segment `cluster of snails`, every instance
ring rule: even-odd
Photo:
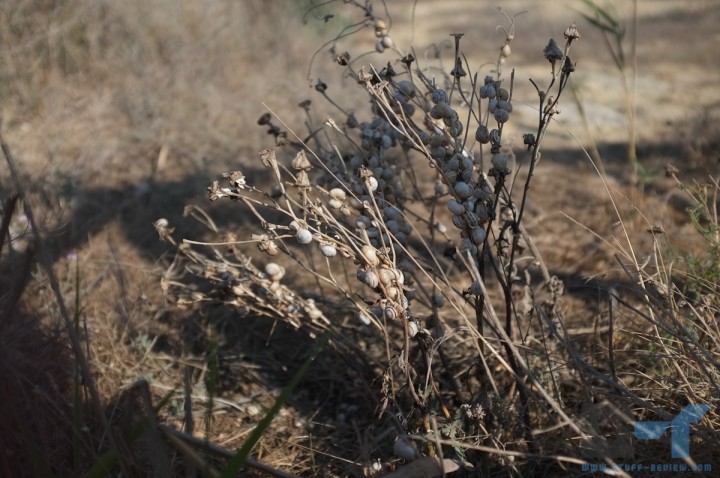
[[[409,300],[405,292],[405,275],[403,271],[393,265],[391,261],[375,247],[369,244],[361,246],[357,261],[360,265],[357,271],[357,279],[361,282],[380,294],[382,298],[380,302],[381,311],[385,319],[393,320],[402,317],[408,318]]]
[[[375,35],[378,39],[375,45],[375,48],[378,53],[383,53],[386,48],[393,48],[394,44],[393,40],[389,35],[389,31],[386,22],[380,18],[374,20],[373,25],[374,25]]]

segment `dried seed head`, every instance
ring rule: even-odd
[[[306,170],[300,170],[298,172],[296,180],[295,185],[301,188],[306,188],[310,187],[310,180],[308,174]]]
[[[296,155],[291,164],[294,169],[299,171],[304,170],[309,170],[312,166],[304,151],[305,150],[300,150]]]
[[[562,60],[563,56],[563,52],[556,43],[554,39],[551,38],[546,46],[543,50],[543,55],[550,63],[554,65],[556,61]]]
[[[271,120],[271,114],[266,112],[257,120],[257,124],[262,126],[263,125],[269,124]]]
[[[564,35],[564,37],[568,40],[573,40],[577,39],[581,37],[581,35],[576,26],[576,25],[575,21],[565,30]]]

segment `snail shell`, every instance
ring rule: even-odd
[[[297,230],[296,235],[296,239],[302,244],[308,244],[312,242],[313,236],[311,232],[307,229],[302,228]]]
[[[272,262],[265,265],[265,272],[272,281],[276,282],[280,280],[284,277],[285,273],[285,268],[276,263]]]
[[[373,270],[368,270],[363,268],[359,268],[357,272],[357,277],[359,281],[365,284],[374,290],[379,285],[379,281],[377,273]]]
[[[326,257],[333,257],[337,255],[337,249],[335,246],[328,244],[324,244],[320,246],[321,253]]]

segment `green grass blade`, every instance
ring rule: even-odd
[[[330,336],[326,333],[321,336],[306,359],[276,400],[271,409],[260,422],[253,431],[240,449],[230,461],[221,474],[221,478],[234,478],[247,460],[252,450],[258,442],[284,403],[289,399],[293,392],[309,369],[312,364],[324,348]]]

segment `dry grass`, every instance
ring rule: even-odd
[[[0,4],[2,131],[20,171],[19,188],[4,171],[0,175],[0,196],[4,201],[19,192],[27,195],[7,217],[16,248],[25,240],[28,249],[0,248],[0,381],[5,412],[0,419],[0,474],[10,476],[81,475],[113,449],[122,450],[111,476],[189,476],[206,463],[221,470],[228,450],[238,450],[322,333],[332,333],[330,345],[257,445],[245,476],[264,476],[281,471],[307,476],[368,476],[404,469],[393,446],[397,435],[410,434],[422,453],[432,455],[439,446],[450,459],[464,456],[498,475],[580,472],[576,461],[603,462],[577,439],[583,432],[611,440],[628,431],[631,421],[673,417],[686,403],[717,403],[718,381],[717,205],[717,185],[679,190],[673,182],[690,184],[684,169],[666,183],[648,181],[644,195],[638,196],[622,174],[623,165],[607,161],[608,177],[562,160],[579,156],[575,142],[549,151],[533,180],[523,223],[549,270],[565,284],[563,293],[543,282],[538,257],[520,256],[522,288],[504,289],[501,281],[487,278],[487,300],[498,312],[486,322],[488,373],[479,370],[477,319],[457,292],[472,285],[462,264],[442,257],[445,238],[427,228],[430,204],[448,227],[448,239],[458,241],[444,202],[408,201],[404,212],[429,248],[410,242],[414,257],[443,265],[428,275],[414,274],[420,297],[413,301],[414,325],[431,332],[424,341],[433,348],[433,367],[424,367],[423,342],[408,335],[409,327],[377,316],[369,327],[358,320],[358,305],[369,313],[378,298],[355,278],[362,239],[327,208],[322,219],[347,234],[350,259],[329,268],[324,257],[278,239],[294,257],[272,258],[287,269],[279,287],[261,271],[267,261],[252,244],[210,248],[184,245],[181,254],[158,238],[153,222],[166,217],[176,240],[247,240],[262,232],[253,213],[225,204],[209,206],[204,191],[222,171],[240,169],[261,197],[276,180],[256,153],[273,142],[255,122],[268,104],[277,113],[272,122],[305,137],[308,127],[321,129],[306,151],[316,167],[333,164],[330,139],[346,154],[349,140],[321,123],[327,113],[342,126],[344,116],[308,86],[307,71],[311,53],[343,26],[366,20],[353,8],[316,9],[305,26],[298,20],[305,11],[295,2],[51,2],[15,0]],[[704,121],[687,124],[687,146],[643,156],[654,144],[639,142],[641,160],[674,160],[691,153],[695,178],[706,184],[708,159],[716,152],[713,109],[707,105]],[[382,101],[382,92],[363,90],[323,53],[313,60],[312,81],[323,78],[333,101],[367,120],[369,100]],[[718,410],[713,408],[692,436],[692,458],[717,467]],[[502,321],[507,291],[518,306],[530,304],[539,316],[519,317],[509,338],[491,333],[493,321]],[[437,177],[421,155],[401,167],[418,175],[421,194],[432,195]],[[643,461],[670,453],[667,441],[634,443],[635,456],[619,462]],[[184,430],[223,449],[207,449],[200,443],[173,441],[154,421]],[[76,333],[94,380],[75,388],[80,359],[69,343]],[[337,44],[354,52],[373,49],[372,27]],[[74,328],[67,329],[43,266],[51,266]],[[520,132],[529,121],[522,115],[507,135],[523,164]],[[468,404],[482,406],[487,417],[474,425],[458,417]],[[472,54],[478,62],[496,60],[499,36]],[[228,290],[220,266],[245,276],[244,290]],[[287,227],[287,212],[272,206],[261,214],[269,221]],[[31,207],[43,239],[38,245],[20,207]],[[400,24],[406,12],[394,16],[397,45],[411,37]],[[540,53],[543,45],[517,46],[523,62]],[[296,150],[278,146],[279,165],[288,168]],[[568,139],[564,125],[553,125],[552,147]],[[103,420],[92,406],[91,387],[100,393]],[[631,418],[597,422],[617,408]],[[140,438],[130,439],[137,423],[151,424]],[[310,117],[296,103],[312,96]],[[645,232],[656,223],[666,228],[664,236]],[[527,408],[534,439],[520,418]],[[494,380],[499,393],[488,393],[484,379]],[[696,206],[696,227],[683,209]],[[289,194],[298,215],[303,197]],[[218,227],[204,227],[203,208]],[[314,187],[311,193],[325,203],[328,195]],[[439,389],[424,388],[427,372]],[[47,262],[36,254],[40,245],[50,254]],[[452,66],[451,46],[440,60]],[[376,56],[366,56],[356,66],[374,63]],[[525,181],[526,168],[521,168],[516,189]],[[330,22],[321,21],[327,11],[337,14]],[[410,385],[428,393],[413,397]],[[372,13],[385,16],[381,2]],[[378,66],[395,57],[386,52]],[[329,242],[338,240],[318,226]]]

